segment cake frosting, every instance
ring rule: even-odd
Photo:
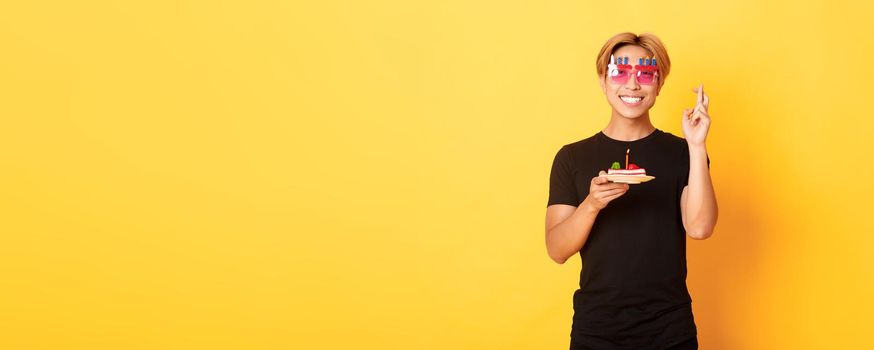
[[[644,168],[641,168],[636,165],[632,163],[628,164],[627,169],[620,169],[621,166],[619,162],[614,162],[610,169],[606,170],[608,175],[615,175],[638,176],[645,176],[646,172]]]

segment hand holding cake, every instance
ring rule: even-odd
[[[613,200],[625,194],[628,190],[630,185],[626,184],[613,183],[607,180],[603,175],[607,175],[603,170],[599,172],[599,176],[593,177],[590,183],[589,194],[585,199],[583,204],[588,203],[594,208],[598,210],[602,210]]]

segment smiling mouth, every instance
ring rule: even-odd
[[[642,101],[643,97],[637,96],[619,96],[622,101],[631,104],[636,104]]]

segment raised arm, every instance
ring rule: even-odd
[[[688,184],[683,190],[681,196],[681,211],[683,224],[687,234],[694,239],[705,239],[711,236],[716,225],[718,214],[718,208],[707,162],[708,157],[705,142],[711,121],[710,117],[707,112],[709,105],[709,98],[703,91],[703,84],[694,90],[698,96],[695,108],[691,110],[685,110],[682,124],[689,150],[689,173]]]
[[[686,232],[692,239],[706,239],[711,236],[716,225],[718,214],[718,207],[707,164],[707,153],[703,146],[690,146],[690,167],[688,184],[683,190],[681,197],[681,211]]]

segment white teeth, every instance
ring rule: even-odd
[[[642,97],[634,97],[620,96],[620,99],[628,103],[636,103],[641,101],[642,99]]]

